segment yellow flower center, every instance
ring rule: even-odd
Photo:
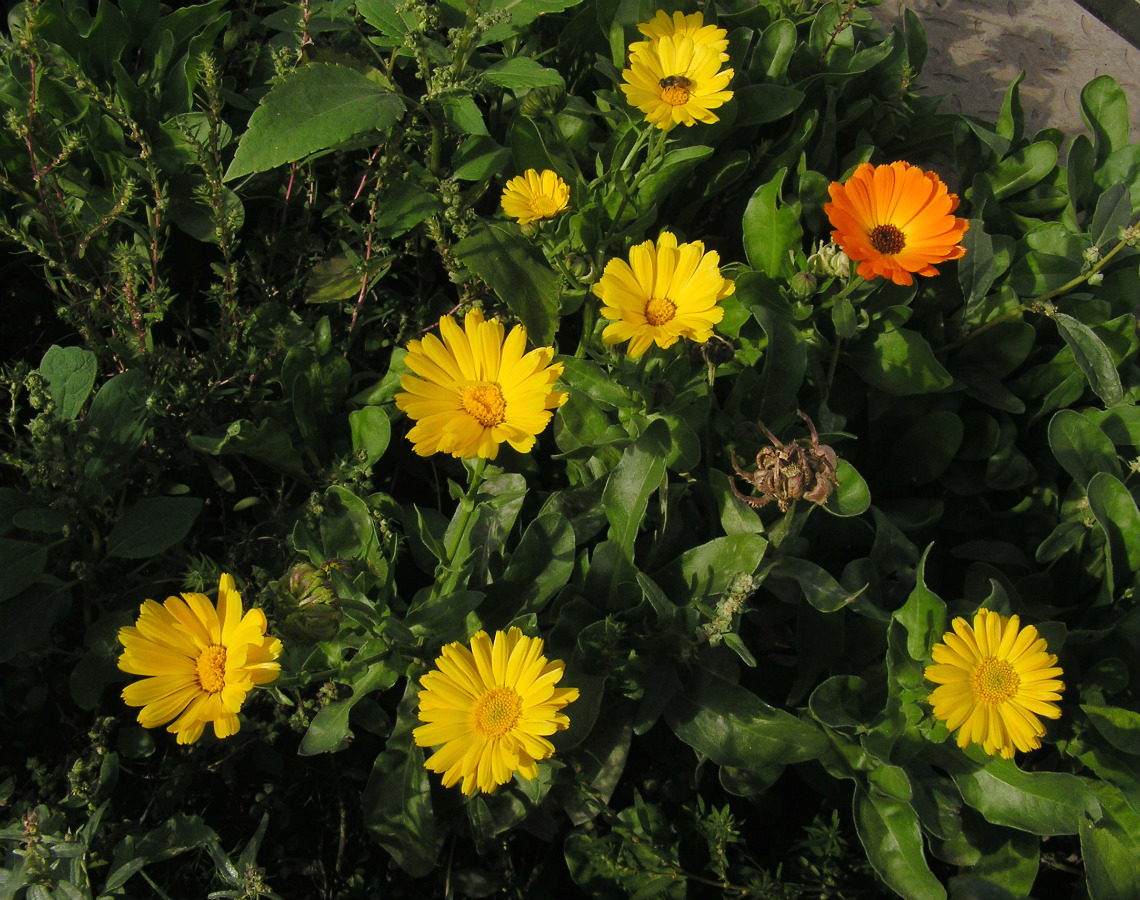
[[[683,106],[689,102],[692,87],[694,87],[694,83],[686,77],[678,75],[673,75],[660,79],[661,90],[660,99],[671,106]]]
[[[202,689],[209,693],[218,693],[224,688],[227,653],[226,647],[221,645],[211,645],[201,652],[197,661],[197,678]]]
[[[906,244],[905,235],[897,226],[887,224],[875,226],[869,237],[870,243],[875,250],[882,254],[893,255],[902,251]]]
[[[645,316],[648,323],[653,326],[662,326],[674,318],[676,313],[676,305],[666,298],[651,298],[646,305]]]
[[[460,399],[463,409],[485,427],[494,427],[502,424],[506,418],[506,401],[500,387],[496,383],[482,382],[461,389]]]
[[[973,693],[978,702],[988,706],[995,706],[1012,698],[1017,694],[1020,686],[1020,678],[1012,664],[1007,661],[993,657],[986,657],[974,668],[971,678]]]
[[[476,704],[474,712],[474,726],[478,733],[489,740],[497,740],[509,732],[515,725],[521,716],[521,699],[518,693],[510,687],[500,686],[485,693]]]
[[[540,218],[549,218],[554,216],[559,212],[558,204],[554,198],[544,195],[539,195],[532,199],[531,205],[534,215]]]

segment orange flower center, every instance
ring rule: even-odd
[[[672,106],[683,106],[689,102],[692,82],[682,76],[671,76],[661,80],[661,100]]]
[[[227,658],[227,651],[225,646],[219,645],[211,645],[202,651],[198,657],[196,669],[197,678],[201,688],[208,693],[219,693],[225,686],[225,674]]]
[[[653,326],[662,326],[674,318],[676,313],[676,307],[673,302],[665,298],[651,298],[646,305],[645,316],[648,323]]]
[[[555,216],[559,210],[559,206],[556,200],[551,197],[544,195],[540,195],[533,198],[531,204],[532,211],[534,215],[540,218],[549,218]]]
[[[905,235],[897,226],[887,224],[875,226],[869,237],[870,243],[875,250],[882,254],[893,255],[902,251],[906,244]]]
[[[521,716],[521,698],[517,692],[510,687],[500,686],[485,693],[477,702],[474,711],[474,728],[481,736],[493,741],[502,737],[513,728]]]
[[[971,676],[971,681],[973,693],[978,702],[988,706],[995,706],[1012,698],[1017,694],[1020,686],[1020,677],[1010,662],[992,657],[987,657],[975,666]]]
[[[501,389],[496,383],[482,382],[462,389],[460,393],[461,406],[482,425],[489,428],[500,425],[506,420],[506,401]]]

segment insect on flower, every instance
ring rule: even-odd
[[[820,444],[817,431],[811,419],[801,411],[797,410],[798,415],[805,421],[810,431],[810,439],[800,439],[784,444],[760,421],[760,426],[773,445],[762,447],[757,454],[755,472],[747,472],[738,465],[734,450],[730,453],[735,474],[751,485],[761,496],[746,496],[737,488],[735,480],[730,481],[734,495],[759,510],[774,498],[781,509],[785,513],[793,501],[803,498],[821,505],[825,503],[838,484],[836,472],[838,461],[834,450],[829,446]]]
[[[691,90],[694,85],[694,83],[683,75],[671,75],[661,78],[659,83],[662,88],[672,88],[676,87],[685,90]]]

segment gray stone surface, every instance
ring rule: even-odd
[[[1120,83],[1129,99],[1133,140],[1140,140],[1140,51],[1072,0],[885,0],[873,13],[885,27],[898,20],[904,7],[913,8],[924,25],[930,50],[919,81],[927,93],[947,95],[942,110],[974,114],[991,120],[997,117],[1007,87],[1021,70],[1027,74],[1019,89],[1026,117],[1026,131],[1030,136],[1044,127],[1058,127],[1070,135],[1085,131],[1080,112],[1080,91],[1095,75],[1110,74]]]

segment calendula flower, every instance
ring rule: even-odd
[[[938,175],[901,161],[886,165],[861,164],[845,183],[834,182],[828,187],[832,202],[825,204],[824,209],[833,226],[832,237],[850,258],[858,263],[856,272],[865,279],[883,276],[900,285],[913,284],[912,273],[930,276],[938,274],[934,264],[961,258],[966,249],[959,243],[969,226],[966,220],[953,215],[959,204],[958,196],[950,193]]]
[[[688,34],[675,33],[651,41],[631,54],[628,68],[622,71],[623,84],[621,88],[630,104],[645,114],[646,121],[665,131],[680,123],[690,126],[696,122],[713,123],[720,119],[711,110],[719,107],[732,98],[733,92],[726,89],[733,76],[733,69],[719,70],[723,54],[716,43],[698,43]]]
[[[671,17],[664,10],[658,10],[653,20],[637,25],[638,30],[650,40],[630,44],[629,53],[634,54],[648,50],[654,41],[677,34],[692,38],[696,45],[710,45],[717,51],[722,62],[730,59],[727,53],[728,39],[726,30],[715,25],[705,25],[702,13],[698,11],[687,15],[679,11],[673,13]]]
[[[1060,717],[1059,700],[1064,687],[1056,656],[1047,652],[1047,645],[1033,625],[1020,628],[1019,616],[1007,617],[983,608],[974,617],[973,628],[961,616],[953,620],[952,628],[932,650],[934,664],[926,667],[925,678],[940,685],[929,694],[934,716],[952,731],[958,729],[957,743],[961,749],[972,743],[980,744],[987,753],[1012,758],[1016,750],[1027,751],[1040,747],[1045,729],[1038,716],[1055,719]]]
[[[123,688],[122,697],[129,706],[141,706],[137,721],[147,729],[170,722],[167,730],[175,734],[179,744],[194,743],[210,722],[218,739],[234,735],[240,728],[238,714],[251,687],[276,680],[281,666],[275,661],[282,649],[281,641],[266,635],[267,619],[259,608],[242,613],[242,601],[231,575],[221,574],[216,609],[205,595],[192,592],[169,598],[162,604],[146,599],[135,626],[122,627],[117,636],[124,648],[117,667],[131,674],[148,676]]]
[[[551,756],[555,749],[546,736],[569,727],[569,718],[560,710],[578,698],[578,688],[556,688],[565,670],[563,661],[545,659],[542,639],[526,637],[514,626],[507,632],[496,632],[493,640],[482,630],[472,637],[470,649],[457,642],[444,646],[435,669],[422,676],[418,716],[425,724],[414,729],[413,736],[417,747],[439,747],[425,762],[426,769],[443,775],[442,784],[448,788],[462,779],[462,792],[470,797],[478,789],[489,794],[517,772],[526,780],[533,780],[538,774],[537,762]]]
[[[395,395],[395,405],[417,423],[407,434],[417,455],[425,456],[442,451],[458,458],[495,458],[503,441],[522,453],[531,451],[536,437],[549,423],[555,409],[567,401],[567,393],[551,389],[563,370],[562,363],[552,364],[553,347],[541,347],[526,353],[526,329],[517,324],[504,341],[504,326],[497,320],[485,321],[480,310],[468,311],[462,329],[450,314],[440,318],[440,338],[429,334],[422,340],[409,341],[405,363],[416,374],[400,376],[404,392]]]
[[[502,194],[501,203],[503,210],[510,216],[516,218],[521,225],[556,216],[569,207],[569,187],[557,173],[551,170],[538,171],[534,169],[528,169],[523,174],[508,181]]]
[[[724,309],[716,304],[734,292],[735,284],[720,275],[718,252],[706,252],[701,241],[678,244],[676,236],[667,231],[661,233],[656,243],[650,240],[630,248],[629,263],[619,259],[610,260],[592,291],[603,301],[602,316],[614,321],[604,329],[602,337],[607,345],[630,341],[626,351],[631,358],[638,358],[654,343],[665,349],[683,337],[700,343],[711,339],[714,325],[723,319]]]

